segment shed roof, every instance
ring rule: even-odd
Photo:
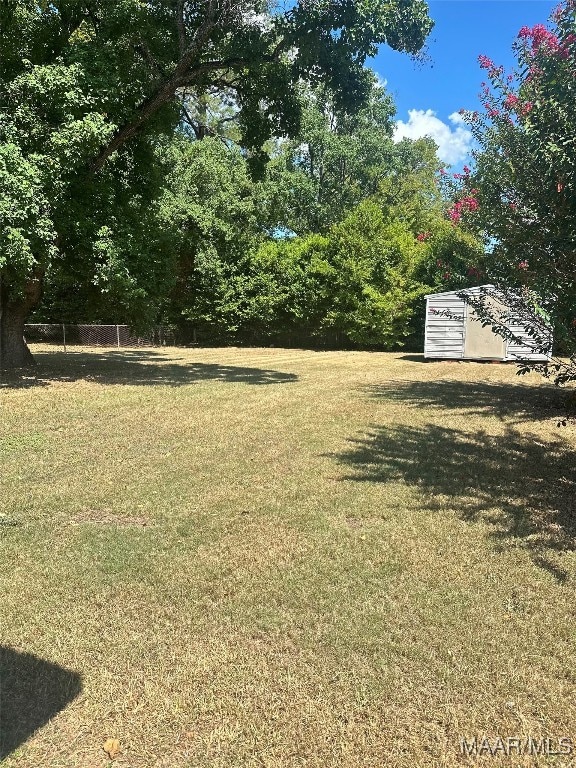
[[[490,284],[468,288],[456,289],[449,291],[434,293],[426,295],[425,296],[426,299],[463,293],[474,295],[479,293],[488,289],[493,289],[496,287]]]

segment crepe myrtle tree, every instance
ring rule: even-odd
[[[381,43],[414,55],[420,50],[432,26],[424,0],[301,0],[285,5],[264,0],[38,0],[4,0],[0,5],[0,348],[3,368],[24,366],[33,362],[22,336],[25,319],[41,299],[43,279],[54,266],[72,265],[75,270],[93,270],[105,289],[125,285],[142,304],[155,287],[138,285],[139,277],[150,273],[140,265],[121,211],[143,206],[142,187],[152,204],[163,183],[162,170],[152,151],[162,135],[171,135],[182,120],[183,96],[222,92],[233,98],[238,109],[239,139],[254,168],[267,160],[261,148],[271,135],[297,135],[300,119],[299,83],[326,83],[340,103],[359,108],[369,93],[370,79],[363,65]],[[156,274],[162,273],[162,264],[154,263]]]
[[[539,294],[526,278],[528,263],[525,259],[511,266],[499,260],[495,242],[482,242],[482,218],[479,200],[480,191],[472,186],[473,180],[470,169],[464,165],[464,172],[450,175],[441,170],[440,186],[447,201],[446,218],[454,232],[464,238],[456,249],[450,249],[436,262],[438,282],[449,290],[456,290],[459,297],[472,307],[483,327],[490,326],[495,334],[522,346],[529,346],[534,354],[551,353],[553,335],[552,314],[556,300],[555,296]],[[566,375],[570,368],[562,359],[554,358],[548,364],[520,360],[518,373],[523,374],[535,369],[548,378],[553,375],[558,385],[572,378]],[[514,329],[520,327],[529,334],[520,336]],[[472,286],[478,286],[480,290],[471,295],[468,290]],[[476,244],[472,249],[462,248],[463,243]],[[456,318],[448,310],[446,316]]]
[[[561,384],[576,378],[576,0],[564,0],[551,15],[549,27],[541,24],[521,29],[513,46],[519,66],[508,74],[484,55],[478,59],[486,74],[486,82],[482,83],[483,111],[463,113],[480,147],[475,154],[476,166],[473,173],[463,174],[461,189],[450,210],[450,217],[455,225],[466,223],[481,230],[486,241],[485,282],[493,283],[513,315],[529,326],[535,351],[548,350],[552,326],[559,354],[570,356],[568,361],[554,357],[548,365],[524,366],[523,371],[534,367]],[[485,300],[478,309],[484,322],[505,336],[502,323],[488,311],[488,304]]]

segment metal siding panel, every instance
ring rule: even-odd
[[[463,351],[464,302],[453,293],[446,293],[427,297],[425,334],[424,355],[429,358],[461,359]],[[451,318],[438,314],[447,311],[456,316]]]

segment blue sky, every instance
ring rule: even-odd
[[[481,109],[478,95],[485,73],[479,68],[477,56],[484,53],[497,64],[509,69],[513,67],[514,61],[511,46],[520,28],[525,25],[532,26],[536,23],[546,23],[551,12],[558,3],[547,0],[429,0],[430,15],[436,23],[427,43],[427,59],[423,63],[415,62],[404,54],[398,54],[385,46],[369,64],[387,84],[397,106],[397,136],[407,135],[412,138],[422,135],[432,135],[439,145],[439,157],[456,168],[469,161],[471,136],[457,114],[459,109]]]

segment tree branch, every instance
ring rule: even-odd
[[[193,119],[183,102],[182,107],[182,113],[183,111],[185,121],[189,124],[193,131],[197,140],[200,140],[202,137],[202,132],[199,123]]]
[[[136,135],[148,119],[153,115],[173,97],[178,87],[184,84],[184,75],[191,66],[195,58],[199,56],[209,36],[216,24],[216,0],[206,0],[206,14],[202,22],[195,32],[191,41],[175,67],[171,75],[158,86],[154,93],[141,103],[133,117],[116,131],[114,135],[108,143],[99,153],[89,168],[89,175],[97,173],[103,166],[109,157],[130,139]]]
[[[166,73],[165,71],[154,57],[146,43],[141,40],[134,47],[137,52],[142,54],[143,57],[149,66],[156,74],[160,74],[162,77],[166,77]]]
[[[192,69],[181,77],[177,83],[177,87],[186,87],[194,83],[199,75],[220,70],[224,71],[242,67],[249,64],[249,60],[244,58],[232,58],[234,59],[208,61],[200,64]],[[263,57],[262,61],[268,61],[270,57]]]
[[[184,17],[185,7],[185,0],[177,0],[176,11],[176,20],[179,44],[182,48],[180,58],[173,70],[156,88],[153,93],[137,107],[132,117],[123,125],[119,127],[105,147],[103,147],[89,167],[89,175],[94,175],[102,168],[110,156],[138,133],[150,117],[173,98],[178,89],[194,84],[201,75],[212,72],[236,70],[250,64],[250,59],[239,57],[201,62],[200,57],[215,27],[223,21],[218,16],[219,0],[205,0],[205,14],[201,23],[196,29],[190,41],[186,47],[185,21]],[[270,54],[261,57],[261,63],[276,61],[281,54],[285,41],[281,37]],[[234,9],[234,3],[228,3],[223,13],[231,14]]]
[[[184,10],[185,0],[177,0],[176,9],[176,21],[177,27],[179,49],[181,56],[186,48],[186,34],[184,18]]]

